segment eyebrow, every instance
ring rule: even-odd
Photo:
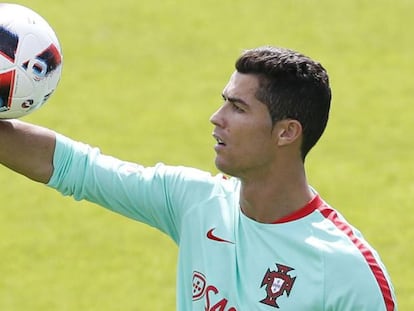
[[[248,105],[243,99],[235,97],[227,96],[223,93],[222,96],[224,100],[228,100],[229,102],[240,103],[244,105],[248,106]]]

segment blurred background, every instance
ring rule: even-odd
[[[149,165],[159,162],[197,167],[215,173],[212,128],[207,118],[221,105],[221,92],[234,68],[234,62],[243,49],[264,45],[284,46],[297,50],[321,62],[329,72],[333,94],[331,117],[324,136],[309,156],[306,163],[310,182],[330,204],[339,210],[379,252],[392,278],[401,310],[411,310],[414,306],[413,261],[414,218],[413,214],[414,184],[413,97],[414,45],[411,32],[414,27],[414,2],[410,0],[354,0],[340,1],[318,0],[273,0],[239,1],[197,0],[135,1],[25,0],[18,3],[32,8],[46,19],[56,31],[64,52],[63,75],[57,91],[43,108],[24,119],[53,129],[71,137],[101,148],[103,152],[127,160]],[[177,248],[169,238],[149,227],[114,214],[90,203],[74,201],[1,167],[0,260],[0,310],[100,310],[175,310],[175,279]]]

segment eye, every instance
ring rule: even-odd
[[[245,112],[245,111],[238,103],[234,102],[229,102],[233,110],[237,112]]]
[[[222,98],[224,102],[223,105],[229,106],[232,110],[239,113],[246,112],[246,105],[243,100],[240,99],[235,97],[231,97],[225,96],[223,93]]]

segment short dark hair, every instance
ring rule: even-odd
[[[273,124],[284,119],[295,119],[301,123],[303,130],[303,137],[301,149],[302,159],[304,160],[307,154],[320,138],[326,127],[329,115],[331,96],[328,74],[321,64],[295,51],[284,48],[266,46],[244,51],[236,62],[236,70],[241,73],[258,75],[259,81],[259,88],[255,96],[268,107]]]

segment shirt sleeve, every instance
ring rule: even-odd
[[[184,213],[212,191],[215,187],[214,178],[209,173],[190,168],[168,166],[161,164],[148,168],[101,154],[100,149],[75,141],[56,133],[56,145],[53,162],[54,166],[54,171],[48,186],[54,188],[66,196],[72,196],[77,200],[86,200],[95,203],[115,212],[157,228],[171,237],[175,242],[179,243],[181,220]]]

